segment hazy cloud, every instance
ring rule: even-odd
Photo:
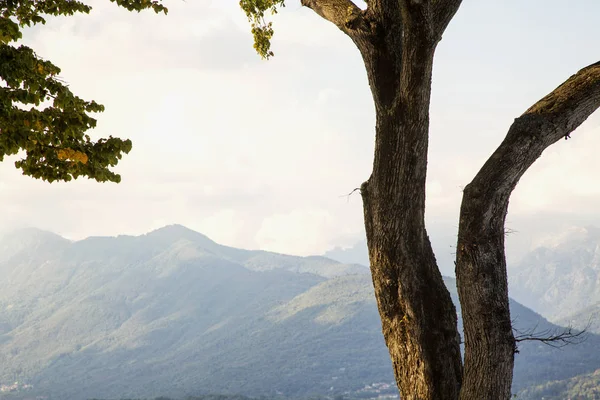
[[[118,185],[82,181],[52,185],[22,177],[8,159],[0,167],[0,226],[32,225],[78,239],[90,235],[139,234],[168,223],[180,223],[230,245],[304,254],[318,253],[335,246],[349,246],[364,237],[360,195],[345,196],[369,177],[374,139],[374,112],[362,61],[352,42],[333,26],[293,1],[275,19],[274,59],[265,63],[254,54],[248,23],[236,3],[213,0],[168,3],[170,15],[131,14],[104,0],[95,0],[91,15],[49,20],[47,25],[28,31],[25,42],[64,69],[62,75],[76,94],[107,105],[93,136],[113,135],[132,138],[135,147],[118,168],[124,180]],[[451,264],[461,192],[506,133],[514,118],[578,69],[592,62],[600,26],[595,22],[600,6],[592,3],[566,11],[562,2],[537,0],[532,2],[465,2],[439,46],[433,83],[427,221],[439,257]],[[600,161],[594,150],[600,148],[600,125],[595,117],[568,140],[553,146],[524,177],[512,200],[508,224],[519,231],[509,239],[513,256],[534,243],[538,224],[551,231],[598,219]],[[530,20],[532,9],[539,18]]]

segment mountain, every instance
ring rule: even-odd
[[[287,255],[258,250],[250,251],[221,245],[214,242],[205,236],[180,225],[171,225],[152,232],[141,240],[155,240],[159,242],[167,243],[175,238],[185,239],[194,245],[201,251],[207,251],[215,256],[235,262],[252,271],[265,271],[277,269],[300,273],[310,273],[326,277],[331,277],[348,274],[369,274],[368,268],[354,263],[341,263],[328,258],[319,256],[301,257]]]
[[[562,318],[556,322],[563,326],[571,326],[575,328],[595,333],[600,334],[600,302],[599,302],[575,313]]]
[[[345,263],[356,263],[364,265],[368,265],[370,264],[367,245],[366,240],[363,239],[356,243],[352,246],[347,248],[337,247],[326,252],[323,256],[329,258]]]
[[[526,255],[521,262],[509,268],[509,288],[511,297],[554,321],[559,321],[575,312],[600,302],[600,229],[593,227],[573,228],[560,237],[555,238],[554,242],[533,251]]]
[[[534,386],[519,393],[518,400],[559,400],[570,399],[591,400],[600,399],[600,369],[591,373],[578,376],[568,379],[548,382],[544,384]]]
[[[33,228],[26,228],[14,231],[0,238],[0,262],[4,262],[16,254],[24,252],[45,254],[59,252],[63,250],[69,246],[71,242],[56,234]]]
[[[69,399],[171,396],[175,397],[211,393],[302,397],[332,395],[369,398],[394,392],[392,369],[381,331],[371,280],[364,267],[343,264],[321,257],[297,257],[225,247],[181,226],[170,226],[143,236],[95,237],[73,242],[36,230],[20,231],[0,241],[0,274],[0,399],[46,396],[50,399]],[[590,334],[586,342],[560,351],[536,342],[522,342],[516,359],[514,391],[553,380],[563,380],[600,369],[600,338]],[[513,300],[510,305],[516,328],[521,331],[557,331],[561,329]],[[454,279],[445,279],[456,303],[457,299]],[[19,391],[9,392],[17,380]]]
[[[295,350],[285,343],[301,340],[301,346],[319,342],[319,334],[342,343],[345,331],[334,334],[338,326],[296,327],[299,316],[286,319],[285,324],[271,322],[269,312],[330,277],[354,272],[365,273],[367,268],[356,265],[346,265],[321,257],[296,257],[260,251],[250,251],[221,246],[202,235],[180,226],[169,226],[142,236],[94,237],[76,242],[70,242],[50,233],[34,230],[19,231],[0,240],[3,258],[0,264],[0,366],[0,385],[8,385],[16,380],[32,384],[41,394],[50,393],[60,398],[115,397],[126,395],[182,394],[207,387],[216,392],[241,392],[252,382],[258,382],[248,390],[261,391],[266,380],[275,379],[268,388],[273,393],[278,387],[290,392],[306,390],[304,381],[292,374],[287,380],[272,373],[262,375],[262,366],[271,364],[273,354],[263,350],[270,349],[282,355]],[[372,344],[368,344],[341,363],[324,362],[335,373],[348,364],[349,370],[360,365],[359,359],[368,358],[366,351],[377,353]],[[373,335],[379,331],[375,313],[365,325]],[[307,377],[313,371],[323,372],[308,364],[294,367]],[[248,369],[256,372],[248,382],[248,375],[231,373]],[[361,374],[376,382],[377,369]],[[325,392],[332,386],[329,381],[315,389]],[[348,379],[355,380],[355,376],[347,372]],[[360,336],[359,327],[351,327]]]
[[[508,271],[510,296],[522,304],[538,312],[561,325],[566,324],[573,313],[584,313],[575,317],[574,326],[586,327],[592,316],[592,326],[600,316],[592,310],[600,310],[600,228],[589,226],[572,228],[549,240],[542,246],[525,254],[520,261],[510,264]],[[361,240],[350,248],[335,248],[325,253],[324,256],[341,262],[350,263],[355,262],[368,264],[368,253],[365,240]],[[452,260],[441,249],[436,252],[441,269],[452,264]],[[598,325],[597,332],[600,332],[600,319]]]

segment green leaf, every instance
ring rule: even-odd
[[[278,7],[285,7],[285,0],[240,0],[239,5],[245,13],[251,25],[251,29],[254,39],[254,47],[258,54],[264,59],[268,59],[274,55],[271,49],[271,42],[274,32],[272,27],[272,23],[265,20],[265,14],[270,12],[273,15],[277,13]]]
[[[39,58],[30,47],[13,45],[22,38],[21,27],[46,23],[46,16],[69,15],[76,13],[89,13],[92,7],[75,0],[12,0],[3,2],[0,8],[0,77],[1,83],[0,88],[0,162],[7,155],[13,155],[25,150],[25,157],[15,163],[16,167],[22,170],[23,174],[48,181],[68,181],[83,176],[102,182],[108,181],[119,182],[122,178],[111,170],[132,147],[131,141],[112,137],[93,141],[87,132],[96,126],[96,119],[90,114],[104,111],[104,106],[93,101],[87,101],[76,96],[58,76],[60,69],[49,61]],[[150,9],[167,14],[168,9],[158,0],[110,0],[131,11]],[[40,109],[42,102],[51,100],[51,105]]]

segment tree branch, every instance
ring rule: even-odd
[[[497,398],[498,393],[508,398],[510,391],[510,372],[514,362],[515,340],[510,319],[504,236],[504,229],[510,196],[522,176],[550,145],[567,136],[590,116],[600,105],[600,62],[582,69],[516,119],[510,128],[504,140],[479,171],[471,183],[465,187],[461,206],[457,250],[456,277],[465,330],[465,348],[464,367],[466,372],[461,391],[461,398]],[[566,336],[559,334],[544,338],[531,336],[519,337],[518,341],[537,340],[546,343],[568,343],[579,336],[567,331]],[[486,332],[486,340],[480,340],[481,332]]]
[[[477,197],[480,201],[479,206],[483,208],[476,212],[484,218],[474,218],[470,220],[479,225],[479,229],[485,229],[493,218],[503,223],[510,194],[524,173],[539,157],[545,149],[562,138],[566,138],[596,110],[600,107],[600,61],[580,70],[546,96],[540,100],[514,121],[505,139],[483,166],[475,178],[465,189],[465,193],[470,193],[470,197]]]
[[[580,331],[574,331],[572,327],[567,327],[561,331],[554,329],[547,329],[540,332],[536,332],[537,326],[527,331],[520,331],[514,328],[512,330],[516,333],[515,338],[515,342],[533,341],[537,341],[555,348],[561,348],[569,345],[583,343],[587,338],[586,334],[587,328]]]
[[[566,81],[527,110],[520,118],[526,118],[533,116],[540,118],[554,128],[546,132],[546,140],[553,143],[562,137],[566,137],[590,116],[600,105],[600,62],[597,62],[580,70]]]
[[[302,5],[311,9],[320,16],[336,25],[341,30],[345,33],[351,36],[354,31],[364,31],[369,30],[369,25],[364,16],[365,12],[350,0],[301,0]]]

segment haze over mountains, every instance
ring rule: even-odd
[[[509,267],[509,285],[510,295],[525,305],[539,312],[551,320],[556,321],[566,321],[573,313],[579,313],[588,307],[592,308],[585,313],[593,312],[593,307],[597,308],[600,301],[600,229],[593,227],[573,228],[556,238],[554,242],[534,250],[524,257],[521,262]]]
[[[586,327],[600,333],[600,228],[589,226],[585,227],[573,227],[525,255],[520,261],[508,265],[509,288],[510,296],[530,308],[552,321],[558,322],[562,326],[571,325],[582,328]],[[365,240],[347,249],[335,248],[324,255],[347,263],[358,262],[368,263],[368,253]],[[438,263],[442,264],[447,257],[439,257]]]
[[[169,226],[142,236],[94,237],[73,243],[52,233],[31,229],[17,231],[0,239],[0,383],[7,389],[14,381],[33,386],[0,393],[0,398],[45,395],[52,399],[69,399],[171,396],[217,393],[295,397],[321,396],[376,397],[384,393],[394,394],[392,369],[383,340],[368,268],[360,265],[342,263],[323,257],[296,257],[262,251],[249,251],[219,245],[205,236],[180,226]],[[591,334],[583,344],[560,351],[538,343],[521,343],[515,371],[514,391],[553,380],[563,380],[600,370],[600,337]],[[513,300],[511,307],[516,329],[522,332],[561,330],[536,313]],[[457,303],[454,280],[447,278],[446,282]],[[365,391],[364,386],[380,383]]]

